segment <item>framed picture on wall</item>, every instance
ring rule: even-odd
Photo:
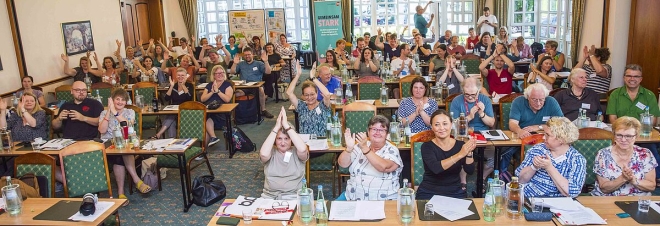
[[[88,51],[94,51],[95,49],[92,32],[91,26],[91,22],[89,21],[83,21],[62,23],[62,31],[65,49],[67,56],[76,55],[74,54],[84,53]]]

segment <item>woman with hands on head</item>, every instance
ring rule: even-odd
[[[431,126],[435,136],[432,140],[422,144],[421,153],[424,165],[424,172],[423,179],[418,188],[416,197],[419,199],[430,199],[435,195],[439,195],[456,198],[466,198],[467,194],[462,188],[459,173],[463,170],[468,174],[472,174],[475,168],[474,163],[473,152],[476,147],[476,140],[471,138],[466,141],[459,141],[451,137],[452,120],[445,110],[438,110],[431,115]]]
[[[399,151],[395,146],[386,140],[388,136],[389,126],[389,121],[385,116],[377,115],[370,119],[368,123],[367,132],[351,133],[350,128],[347,128],[344,135],[346,144],[346,149],[340,155],[338,159],[338,164],[342,167],[349,168],[350,175],[344,195],[347,200],[396,200],[399,187],[399,179],[403,166]]]
[[[108,109],[101,112],[99,119],[99,123],[98,130],[101,134],[101,139],[113,139],[115,129],[121,127],[120,122],[126,122],[129,127],[132,127],[135,120],[135,112],[131,109],[124,108],[129,97],[127,92],[123,89],[115,89],[108,101]],[[122,155],[120,156],[108,156],[108,164],[113,165],[113,169],[118,189],[119,199],[127,199],[124,192],[124,183],[127,170],[133,182],[141,193],[148,193],[151,189],[151,187],[145,184],[136,173],[135,158],[133,155]]]
[[[358,77],[369,76],[378,76],[377,73],[379,69],[379,65],[378,59],[375,59],[373,50],[367,47],[365,47],[362,51],[361,55],[359,60],[356,60],[353,64],[353,68],[356,69],[356,73]]]
[[[641,129],[641,123],[635,118],[625,116],[618,119],[612,123],[613,139],[613,145],[600,150],[597,155],[594,162],[593,171],[597,175],[594,190],[590,193],[594,196],[625,196],[629,195],[644,196],[649,196],[655,190],[656,186],[655,180],[656,176],[655,168],[658,163],[649,149],[638,146],[634,144],[637,137]]]
[[[193,100],[193,96],[194,88],[193,84],[186,82],[188,75],[184,68],[178,68],[177,71],[176,80],[173,80],[170,76],[169,81],[169,88],[164,98],[170,105],[178,105],[184,102]],[[167,138],[175,138],[177,130],[177,115],[166,115],[163,119],[162,126],[158,132],[151,138],[154,139],[160,139],[163,134],[167,131]]]
[[[48,137],[48,126],[45,111],[37,103],[37,96],[32,93],[25,93],[21,96],[17,107],[14,113],[9,113],[8,104],[3,98],[0,98],[0,128],[5,128],[11,131],[11,135],[14,141],[22,141],[20,142],[32,141],[36,138],[42,138],[47,141]]]
[[[212,71],[214,80],[207,84],[200,98],[200,101],[207,105],[215,101],[221,104],[226,103],[230,103],[234,94],[234,91],[231,84],[227,79],[227,74],[224,67],[220,65],[212,67]],[[219,140],[215,134],[215,125],[217,124],[221,127],[225,125],[225,120],[227,120],[223,114],[218,113],[216,114],[207,114],[206,127],[206,132],[209,138],[210,137],[208,145],[209,147],[219,142]],[[228,130],[232,128],[225,128]]]
[[[286,112],[283,106],[277,118],[275,126],[264,142],[260,150],[260,159],[264,166],[264,171],[265,177],[262,198],[282,200],[295,200],[297,196],[297,192],[302,186],[302,180],[305,175],[305,169],[309,156],[307,146],[299,135],[295,131],[287,120]]]
[[[586,176],[586,160],[571,144],[578,139],[579,133],[577,126],[573,124],[570,120],[564,117],[553,117],[548,120],[543,128],[544,132],[544,142],[536,145],[526,151],[524,159],[520,166],[516,169],[515,173],[519,178],[520,183],[526,183],[524,190],[525,196],[534,197],[577,197],[581,192]]]
[[[404,122],[409,124],[412,133],[418,133],[418,132],[430,129],[430,115],[438,109],[438,105],[434,98],[428,98],[429,90],[429,86],[423,77],[416,77],[411,82],[411,96],[401,100],[400,106],[397,112],[397,115],[402,118]]]
[[[480,53],[480,58],[484,59],[490,56],[494,52],[496,48],[496,44],[493,41],[490,32],[484,32],[481,37],[480,42],[476,44],[474,49]]]
[[[538,83],[542,84],[549,90],[553,90],[553,85],[556,79],[556,73],[552,71],[553,60],[548,56],[544,56],[539,60],[539,64],[535,65],[531,64],[530,67],[531,71],[527,80],[530,84],[534,83]]]
[[[448,93],[450,94],[461,93],[461,84],[464,80],[467,75],[463,70],[463,72],[459,71],[456,67],[456,61],[455,57],[450,55],[446,58],[445,63],[445,69],[440,71],[436,75],[436,82],[441,82],[447,84],[449,91]]]
[[[607,93],[609,90],[612,74],[612,67],[606,63],[610,56],[609,48],[605,47],[601,48],[596,48],[594,44],[589,49],[585,45],[583,49],[583,54],[580,59],[574,67],[575,68],[581,68],[585,70],[589,78],[587,81],[587,87],[599,93]]]
[[[20,97],[26,93],[30,93],[37,97],[38,105],[42,108],[46,108],[46,103],[43,95],[43,91],[35,89],[32,88],[33,84],[33,77],[25,75],[22,79],[22,89],[18,91],[17,92],[17,96]]]

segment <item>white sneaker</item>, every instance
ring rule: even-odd
[[[160,168],[160,174],[161,180],[166,178],[167,174],[168,168]]]
[[[198,161],[203,160],[203,157],[199,156],[201,157],[196,157],[195,160]]]

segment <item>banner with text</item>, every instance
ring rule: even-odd
[[[342,6],[340,1],[314,1],[314,20],[315,34],[317,59],[319,59],[319,63],[325,61],[325,52],[330,48],[334,49],[337,40],[344,38],[344,35],[342,29],[342,12],[341,10]]]

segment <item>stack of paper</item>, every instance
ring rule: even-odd
[[[372,220],[376,220],[385,219],[384,201],[333,201],[331,207],[329,216],[329,220],[342,221],[349,221]]]
[[[550,208],[551,212],[555,213],[560,223],[564,225],[575,225],[598,224],[607,224],[605,220],[600,217],[597,213],[590,208],[584,207],[583,205],[569,197],[560,197],[556,198],[543,198],[544,207]]]
[[[179,107],[179,105],[168,105],[162,110],[165,111],[178,111]]]
[[[42,149],[47,150],[60,150],[74,143],[75,143],[75,141],[71,139],[65,139],[61,138],[59,139],[53,139],[42,145]]]
[[[242,216],[243,210],[251,210],[254,216],[261,220],[291,220],[292,217],[297,205],[297,200],[277,200],[239,196],[236,200],[224,210],[224,214],[228,214],[232,216]],[[275,203],[279,203],[279,205],[272,205]],[[276,207],[278,211],[275,211],[274,207]]]
[[[184,150],[188,148],[194,141],[193,139],[176,139],[176,140],[166,147],[165,150]]]
[[[481,130],[480,133],[488,140],[507,140],[510,139],[506,136],[502,130]],[[494,131],[496,132],[491,132]]]
[[[207,83],[202,83],[198,85],[197,84],[197,88],[204,88],[209,84]]]
[[[450,221],[454,221],[474,214],[474,212],[470,211],[469,208],[472,203],[471,200],[458,199],[444,196],[435,195],[427,202],[433,204],[433,211],[437,213],[445,218]]]

